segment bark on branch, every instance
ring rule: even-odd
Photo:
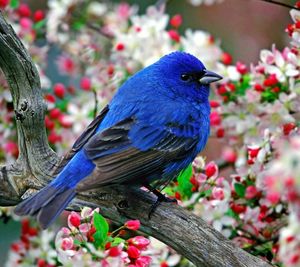
[[[9,84],[13,98],[20,153],[18,160],[12,165],[0,167],[0,206],[15,205],[23,198],[44,185],[52,178],[54,172],[60,161],[59,157],[51,149],[48,144],[44,122],[45,105],[43,101],[38,72],[28,53],[10,25],[8,25],[0,12],[0,66]],[[100,190],[87,192],[74,200],[69,208],[76,209],[83,205],[94,207],[100,207],[102,214],[106,217],[116,222],[122,223],[130,218],[140,219],[142,223],[142,231],[162,241],[177,251],[198,266],[252,266],[270,266],[269,264],[236,247],[232,242],[228,240],[198,217],[176,205],[168,203],[162,203],[157,209],[149,221],[147,216],[151,206],[155,200],[153,196],[141,190],[131,190],[120,186],[116,188],[105,188]]]

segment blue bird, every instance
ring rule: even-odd
[[[174,178],[191,163],[200,151],[205,147],[210,131],[210,124],[209,83],[221,80],[221,76],[206,69],[200,60],[192,55],[184,52],[173,52],[163,57],[158,61],[140,71],[126,81],[119,89],[111,101],[92,122],[74,144],[68,158],[68,162],[53,181],[36,194],[19,204],[14,210],[17,215],[28,215],[35,216],[43,228],[47,228],[66,207],[78,192],[105,186],[120,184],[139,187],[144,186],[155,193],[160,201],[164,199],[157,189]]]

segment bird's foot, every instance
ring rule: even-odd
[[[157,190],[155,189],[150,191],[155,194],[157,197],[156,201],[151,207],[148,215],[148,219],[150,220],[152,215],[161,202],[174,203],[178,204],[177,203],[177,200],[173,198],[170,198],[166,196]]]

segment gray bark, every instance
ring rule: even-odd
[[[13,98],[15,113],[17,124],[18,142],[20,153],[19,157],[13,165],[0,167],[0,206],[13,206],[46,184],[50,181],[56,168],[61,160],[49,146],[44,125],[44,115],[46,107],[43,101],[38,72],[28,53],[19,39],[0,13],[0,66],[8,82]],[[201,219],[177,205],[170,203],[162,203],[153,214],[149,221],[148,212],[156,199],[150,194],[138,189],[134,190],[120,186],[116,188],[107,188],[91,191],[80,195],[72,203],[69,208],[75,210],[82,206],[99,207],[104,216],[118,223],[123,223],[129,219],[139,219],[142,224],[141,231],[154,237],[168,245],[187,258],[197,266],[214,266],[218,267],[225,266],[270,266],[268,263],[243,251]]]

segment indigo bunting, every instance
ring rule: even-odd
[[[204,147],[209,136],[210,124],[209,84],[222,78],[221,76],[206,69],[200,60],[192,55],[184,52],[173,52],[163,57],[158,61],[140,71],[126,81],[119,89],[111,101],[92,122],[74,144],[71,151],[72,157],[54,180],[36,194],[30,197],[18,205],[15,210],[16,215],[30,215],[35,216],[43,228],[47,228],[52,221],[63,211],[78,192],[105,186],[120,184],[125,184],[129,186],[145,187],[157,194],[158,198],[162,200],[162,195],[157,189],[174,178],[193,161],[196,156]]]

